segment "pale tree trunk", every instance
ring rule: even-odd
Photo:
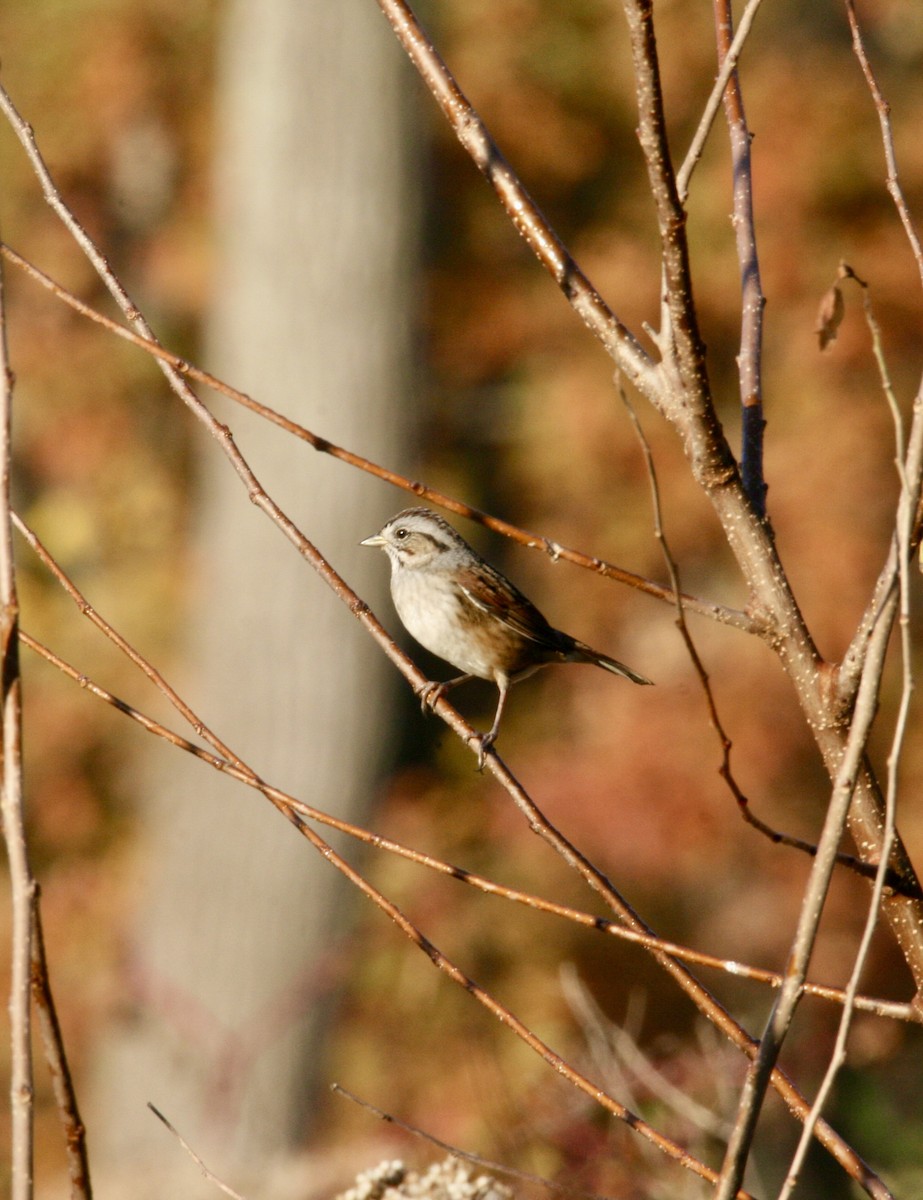
[[[217,203],[219,258],[209,336],[209,365],[216,373],[322,434],[388,464],[408,463],[412,427],[413,208],[403,59],[378,11],[364,0],[306,3],[302,0],[237,0],[230,6],[218,100]],[[191,1186],[196,1170],[144,1106],[149,1099],[167,1114],[217,1171],[259,1178],[270,1161],[304,1139],[324,1054],[325,1011],[353,901],[334,873],[261,797],[195,763],[163,751],[153,785],[144,784],[143,887],[126,957],[126,1019],[114,1023],[99,1054],[91,1143],[97,1166],[124,1171],[138,1195],[163,1185],[151,1168],[171,1164]],[[323,809],[361,819],[382,766],[390,682],[382,660],[345,609],[254,506],[214,446],[200,440],[202,475],[192,569],[194,597],[183,692],[219,735],[263,777]],[[221,401],[220,409],[263,485],[364,596],[381,600],[385,573],[377,557],[356,546],[400,501],[374,482]]]

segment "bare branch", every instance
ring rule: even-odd
[[[135,333],[88,306],[9,247],[0,242],[0,253],[77,312],[171,366],[181,375],[202,383],[309,444],[315,449],[488,528],[526,547],[546,553],[553,562],[562,560],[592,571],[601,576],[634,588],[662,601],[673,603],[673,590],[596,557],[569,548],[492,516],[335,444],[168,350],[156,342]],[[689,595],[683,595],[684,604],[690,611],[747,632],[762,632],[759,620],[745,612]]]
[[[33,1076],[30,1003],[32,914],[35,885],[29,865],[23,808],[21,722],[21,683],[18,648],[19,609],[10,527],[11,465],[11,440],[13,376],[8,354],[4,278],[0,269],[0,657],[2,664],[2,742],[3,755],[0,806],[10,874],[12,931],[10,995],[11,1051],[10,1098],[12,1123],[11,1200],[30,1200],[33,1193]]]
[[[279,808],[334,829],[379,850],[388,852],[482,891],[651,950],[657,950],[675,958],[779,989],[784,977],[778,973],[733,960],[725,959],[649,934],[640,933],[617,922],[506,886],[370,831],[307,804],[262,779],[228,748],[226,757],[210,753],[120,699],[69,664],[25,631],[20,631],[21,642],[90,693],[155,735],[235,780],[257,790]],[[911,1005],[867,996],[857,996],[855,1007],[885,1018],[914,1022],[923,1021],[923,1015]],[[838,988],[809,982],[804,985],[805,993],[839,1004],[845,1003],[845,992]],[[197,732],[219,748],[222,744],[197,715],[181,700],[181,710]],[[143,668],[165,695],[175,694],[170,686],[148,662]]]
[[[628,24],[639,116],[638,136],[646,164],[660,233],[666,329],[661,330],[661,350],[667,357],[671,380],[669,396],[664,388],[659,400],[675,423],[678,417],[676,409],[680,394],[694,418],[707,431],[695,447],[703,458],[698,467],[701,471],[723,477],[737,470],[713,410],[704,352],[694,302],[686,232],[686,214],[678,192],[668,140],[653,19],[653,5],[647,0],[623,0],[623,8]]]
[[[50,983],[40,909],[40,888],[35,884],[33,914],[31,988],[38,1015],[43,1048],[51,1076],[53,1090],[64,1133],[72,1200],[91,1200],[92,1192],[86,1141],[86,1131],[81,1119]]]
[[[855,282],[861,290],[864,316],[870,333],[872,350],[878,369],[882,391],[896,425],[897,447],[902,482],[919,507],[923,477],[923,421],[920,410],[923,403],[923,380],[918,390],[910,432],[905,437],[899,408],[884,353],[880,327],[872,305],[869,285],[846,264],[841,262],[838,278]],[[899,602],[900,557],[900,543],[895,534],[891,540],[886,561],[879,574],[870,600],[840,666],[837,683],[841,704],[850,703],[857,687],[868,642],[873,626],[885,615],[892,623],[896,616]],[[911,557],[920,543],[919,518],[915,515],[910,537],[904,551]]]
[[[242,1195],[218,1178],[205,1164],[201,1158],[192,1148],[171,1123],[152,1103],[148,1102],[148,1108],[163,1124],[176,1139],[197,1165],[206,1179],[217,1186],[223,1193],[229,1196],[234,1200],[246,1200]]]
[[[923,285],[923,248],[900,185],[890,117],[890,108],[881,91],[866,52],[853,0],[845,0],[854,51],[864,75],[878,113],[882,141],[887,169],[887,187],[896,208],[916,262],[921,281]]]
[[[456,1158],[466,1161],[491,1172],[560,1194],[591,1200],[610,1200],[610,1198],[513,1168],[464,1150],[396,1117],[354,1094],[338,1083],[333,1082],[330,1090],[369,1112],[381,1121],[396,1127]]]
[[[736,69],[731,72],[724,95],[724,105],[731,145],[734,206],[733,222],[741,280],[741,333],[738,365],[742,414],[741,477],[744,491],[758,516],[766,517],[766,486],[763,470],[763,439],[765,424],[763,415],[761,366],[764,299],[761,285],[753,205],[750,139],[739,76]],[[723,65],[732,47],[733,15],[730,0],[715,0],[716,27],[719,64]]]
[[[580,269],[501,153],[483,122],[462,91],[408,4],[403,0],[378,0],[378,4],[407,54],[436,100],[460,141],[493,188],[516,228],[564,293],[570,304],[635,386],[646,395],[650,393],[653,380],[653,363],[632,334],[615,316]]]
[[[661,546],[674,593],[674,600],[677,612],[676,623],[704,692],[710,721],[721,745],[722,759],[718,772],[727,785],[737,804],[739,813],[745,821],[775,844],[797,849],[813,857],[817,854],[817,847],[809,842],[774,830],[753,813],[749,801],[736,780],[731,765],[732,742],[719,715],[709,675],[690,633],[685,617],[685,604],[680,585],[679,569],[665,535],[656,470],[650,446],[634,407],[617,376],[617,386],[640,443],[645,462],[652,494],[655,536]],[[915,880],[905,880],[890,868],[886,872],[887,884],[893,893],[922,898],[923,894]],[[836,858],[837,863],[870,880],[876,879],[880,868],[838,851]]]
[[[895,463],[900,483],[900,493],[894,533],[899,569],[899,621],[902,667],[902,690],[887,765],[886,807],[881,860],[871,897],[865,925],[846,991],[847,997],[829,1064],[808,1118],[805,1123],[779,1199],[787,1200],[796,1186],[811,1140],[813,1127],[825,1107],[839,1072],[846,1060],[846,1048],[860,980],[870,952],[872,938],[878,923],[885,884],[886,870],[896,835],[896,820],[898,776],[914,685],[910,625],[912,597],[909,577],[912,539],[914,535],[916,503],[905,469],[906,450],[902,417],[889,381],[880,338],[876,337],[876,354],[885,383],[885,391],[895,427]],[[862,295],[867,300],[867,288]]]
[[[877,700],[891,626],[883,620],[875,629],[870,644],[845,752],[836,777],[815,860],[810,873],[787,965],[783,985],[770,1013],[757,1055],[750,1067],[741,1097],[734,1132],[728,1145],[715,1200],[728,1200],[735,1195],[742,1179],[767,1084],[803,992],[803,985],[836,859],[836,851],[845,829],[848,813],[862,768],[867,741],[877,709]],[[864,1183],[871,1196],[884,1197],[889,1194],[879,1180]]]
[[[868,57],[853,0],[845,0],[853,48],[877,111],[887,173],[887,187],[907,238],[923,284],[923,247],[900,184],[889,105],[882,92]],[[847,703],[858,685],[866,644],[880,609],[885,606],[894,618],[897,609],[899,568],[896,541],[892,540],[890,551],[876,583],[871,599],[842,664],[838,684],[841,698]],[[919,542],[921,517],[921,479],[923,475],[923,436],[920,431],[923,420],[923,385],[921,381],[917,394],[905,468],[911,495],[916,497],[916,512],[911,539],[911,548]],[[866,317],[869,321],[886,395],[890,390],[880,351],[880,337],[868,302],[867,286],[851,271],[850,276],[862,286]]]
[[[860,729],[854,724],[856,743],[846,790],[840,791],[840,804],[831,804],[800,913],[799,923],[782,987],[748,1074],[735,1125],[730,1136],[716,1200],[728,1200],[740,1188],[763,1097],[797,1004],[804,992],[803,986],[833,868],[838,858],[837,848],[842,837],[876,707],[877,696],[887,643],[887,631],[880,643],[880,657],[872,695],[863,707],[865,725]],[[677,623],[703,686],[713,724],[723,745],[722,774],[746,812],[748,806],[730,771],[730,742],[720,721],[706,671],[685,624],[678,568],[665,536],[655,464],[643,428],[623,388],[618,387],[637,434],[645,457],[652,495],[655,535],[660,542],[676,595]],[[885,877],[894,834],[893,821],[885,861],[877,872],[876,887]]]
[[[751,30],[753,21],[763,0],[748,0],[732,40],[720,62],[720,68],[695,134],[677,176],[677,192],[681,203],[685,205],[688,195],[691,176],[699,160],[723,99],[730,77],[736,72],[737,64]]]

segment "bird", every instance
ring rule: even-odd
[[[483,770],[486,752],[495,743],[510,686],[548,664],[572,662],[593,664],[642,686],[653,682],[622,663],[552,626],[540,611],[509,579],[483,559],[452,525],[427,507],[413,507],[402,510],[385,523],[379,533],[361,540],[360,545],[384,549],[391,563],[391,597],[402,624],[418,643],[464,673],[445,682],[430,682],[421,689],[422,708],[434,704],[447,690],[476,677],[495,683],[499,696],[492,728],[478,736],[478,770]]]

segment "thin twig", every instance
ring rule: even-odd
[[[622,0],[628,25],[639,120],[638,136],[647,169],[649,184],[657,219],[661,248],[663,323],[659,346],[672,371],[683,381],[685,406],[711,434],[699,447],[709,457],[704,469],[723,475],[737,470],[725,438],[720,434],[709,388],[704,345],[700,334],[693,296],[685,213],[678,191],[668,137],[654,26],[653,4],[646,0]]]
[[[710,722],[715,730],[721,747],[722,759],[718,772],[728,787],[736,802],[741,816],[745,821],[775,844],[796,849],[813,857],[817,855],[817,846],[802,839],[777,831],[754,814],[748,798],[740,787],[733,773],[731,762],[732,743],[719,714],[709,674],[699,654],[685,618],[685,606],[678,566],[665,536],[659,487],[652,451],[635,409],[617,376],[618,389],[639,440],[647,471],[652,497],[654,535],[661,547],[673,589],[677,625],[704,693]],[[890,867],[886,871],[887,885],[892,893],[923,898],[923,894],[915,880],[906,880]],[[876,880],[879,868],[845,852],[837,852],[837,863],[870,880]]]
[[[881,140],[884,151],[887,169],[886,186],[896,208],[917,265],[920,279],[923,285],[923,247],[900,184],[890,116],[890,107],[882,93],[866,51],[853,0],[845,0],[847,15],[849,21],[854,52],[862,70],[874,102],[879,118]]]
[[[779,973],[711,955],[649,934],[640,933],[610,919],[514,889],[350,823],[307,804],[261,779],[230,750],[227,757],[212,754],[127,703],[69,664],[27,632],[20,631],[21,642],[97,698],[108,704],[151,733],[231,778],[262,793],[277,806],[333,829],[375,848],[392,854],[487,893],[651,950],[657,950],[678,959],[779,989],[784,979]],[[910,1004],[858,995],[855,1007],[882,1017],[911,1022],[923,1020],[921,1013]],[[809,982],[805,984],[805,993],[840,1005],[846,1000],[843,989]],[[221,743],[196,714],[183,703],[197,732],[211,742]],[[162,689],[168,697],[173,690],[164,680]],[[148,663],[150,673],[158,674]]]
[[[92,1194],[85,1128],[81,1119],[50,983],[40,909],[40,889],[36,883],[34,895],[33,912],[31,990],[36,1007],[44,1052],[51,1076],[53,1090],[65,1137],[65,1145],[72,1200],[91,1200]]]
[[[854,53],[862,71],[878,115],[881,139],[886,165],[886,185],[905,233],[923,284],[923,247],[900,183],[889,105],[882,92],[868,57],[853,0],[845,0]],[[837,686],[843,703],[848,705],[856,689],[868,638],[881,608],[886,606],[893,614],[898,606],[898,578],[897,547],[893,538],[888,557],[879,575],[872,597],[843,660]],[[912,545],[918,543],[922,516],[919,483],[923,417],[923,382],[918,389],[911,429],[907,440],[909,447],[905,467],[912,494],[916,495],[917,509]]]
[[[11,512],[12,522],[43,564],[72,599],[79,610],[150,680],[189,724],[196,734],[208,742],[224,758],[243,772],[258,787],[262,782],[198,716],[152,664],[134,647],[94,608],[33,531],[16,513]]]
[[[650,398],[656,395],[653,362],[634,337],[609,308],[581,270],[500,151],[481,118],[470,103],[432,43],[409,4],[402,0],[377,0],[398,39],[443,112],[464,148],[488,181],[518,231],[563,292],[569,303],[634,385]]]
[[[487,514],[422,483],[393,471],[326,439],[165,348],[158,342],[145,338],[87,305],[7,245],[0,243],[0,254],[78,313],[172,367],[181,375],[205,385],[309,444],[315,449],[416,496],[478,523],[526,547],[547,554],[553,562],[563,560],[640,591],[664,602],[673,603],[673,590],[599,558],[586,554]],[[685,594],[684,603],[690,611],[746,632],[762,632],[761,621],[745,612]]]
[[[720,64],[720,69],[681,168],[677,174],[677,190],[680,200],[684,205],[688,198],[689,186],[692,174],[702,154],[704,146],[716,118],[730,78],[736,71],[738,62],[750,33],[753,21],[763,0],[748,0],[737,27],[736,32]]]
[[[11,1047],[10,1095],[11,1113],[11,1200],[30,1200],[33,1190],[34,1102],[30,999],[32,915],[35,885],[29,863],[23,808],[21,680],[18,647],[19,610],[10,521],[13,378],[8,349],[3,270],[0,270],[0,658],[2,662],[2,780],[0,784],[0,811],[9,864],[11,899],[11,970],[9,1003]]]
[[[623,1121],[668,1156],[701,1177],[714,1182],[718,1175],[601,1089],[576,1070],[531,1031],[522,1021],[465,973],[433,944],[395,905],[351,866],[322,838],[304,822],[293,804],[274,789],[230,763],[224,765],[208,752],[167,731],[161,735],[199,758],[258,788],[316,850],[385,913],[400,930],[445,974],[456,984],[460,986],[522,1040],[560,1075],[618,1119]],[[19,634],[24,644],[35,650],[90,691],[109,702],[150,731],[159,733],[164,729],[125,702],[112,696],[23,631]]]
[[[358,620],[416,689],[428,682],[399,651],[370,610],[266,493],[238,449],[229,430],[215,419],[192,392],[176,370],[161,361],[161,366],[173,390],[216,440],[246,488],[251,501],[272,520]],[[710,403],[702,407],[703,394],[699,391],[699,402],[685,407],[695,426],[692,449],[695,471],[721,516],[733,548],[749,563],[754,539],[771,562],[775,562],[773,549],[760,526],[752,524],[738,505],[734,483],[736,468]],[[27,123],[19,115],[5,91],[0,86],[0,109],[6,114],[33,165],[46,198],[85,253],[135,329],[148,338],[152,333],[106,261],[56,190]],[[605,877],[551,825],[493,750],[487,757],[487,767],[508,793],[531,826],[633,929],[651,932]],[[696,1005],[750,1056],[756,1051],[756,1044],[682,964],[667,956],[654,954]],[[771,598],[785,609],[791,627],[786,636],[783,656],[791,673],[806,659],[814,663],[817,657],[781,572],[772,574]],[[853,1149],[823,1121],[817,1125],[817,1136],[849,1174],[866,1185],[878,1180]],[[807,1113],[807,1103],[788,1078],[777,1070],[772,1073],[773,1084],[794,1113]],[[463,740],[472,741],[472,730],[442,697],[434,710]],[[642,372],[635,381],[641,390],[653,380]],[[415,940],[419,947],[432,957],[430,943]],[[385,909],[399,925],[405,920],[401,914]],[[358,875],[354,881],[365,892],[369,887]],[[654,386],[651,394],[662,401],[664,395]],[[317,836],[305,826],[305,834],[312,842]],[[388,900],[369,895],[384,908]],[[455,981],[466,987],[466,977],[460,974]],[[354,876],[346,863],[340,869]],[[329,858],[333,851],[317,848]],[[645,53],[655,53],[652,41]],[[900,937],[903,926],[895,921]],[[404,930],[413,938],[412,926]]]
[[[243,1196],[220,1179],[206,1166],[202,1159],[176,1129],[163,1113],[156,1108],[153,1103],[148,1102],[147,1106],[150,1110],[174,1136],[200,1169],[204,1177],[210,1182],[214,1184],[223,1192],[234,1200],[246,1200]]]
[[[766,486],[763,470],[763,446],[765,423],[763,414],[761,373],[764,297],[761,285],[753,204],[750,132],[747,124],[739,75],[736,68],[731,72],[724,94],[724,106],[732,153],[733,203],[733,223],[741,281],[741,330],[738,363],[742,422],[741,445],[741,477],[744,490],[758,516],[766,518]],[[733,14],[730,0],[715,0],[716,28],[719,65],[727,59],[733,42]]]
[[[802,995],[804,982],[835,863],[837,847],[845,830],[848,813],[862,766],[866,746],[877,709],[877,700],[890,632],[890,623],[883,620],[872,634],[845,752],[835,780],[815,859],[807,883],[782,987],[768,1018],[756,1058],[751,1064],[742,1092],[733,1134],[728,1145],[715,1200],[731,1200],[740,1186],[768,1082]],[[864,1183],[872,1196],[889,1196],[881,1180]]]
[[[335,1081],[330,1086],[330,1090],[369,1112],[381,1121],[394,1126],[456,1158],[464,1160],[490,1172],[543,1188],[559,1194],[577,1197],[583,1200],[612,1200],[604,1195],[565,1185],[546,1178],[513,1168],[460,1148],[437,1137],[418,1127],[404,1121],[356,1095]]]
[[[860,980],[870,952],[873,935],[878,924],[889,859],[896,836],[896,820],[898,775],[914,686],[910,625],[912,601],[909,574],[916,505],[905,468],[906,442],[902,417],[892,385],[878,327],[868,301],[868,289],[863,284],[863,297],[883,388],[894,423],[895,463],[900,489],[894,532],[899,568],[899,623],[902,673],[902,690],[887,765],[885,820],[880,864],[870,900],[866,921],[846,990],[847,999],[839,1024],[835,1043],[828,1066],[793,1156],[779,1200],[788,1200],[795,1188],[809,1148],[814,1125],[828,1101],[838,1075],[846,1060],[846,1049]]]

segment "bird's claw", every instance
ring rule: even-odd
[[[433,708],[444,693],[445,689],[444,683],[433,681],[429,681],[420,688],[418,693],[421,703],[421,711],[425,714],[427,707]]]
[[[483,773],[485,762],[485,756],[487,751],[491,749],[496,739],[496,733],[490,732],[483,734],[474,734],[468,739],[469,743],[475,741],[478,745],[478,755],[477,772]]]

